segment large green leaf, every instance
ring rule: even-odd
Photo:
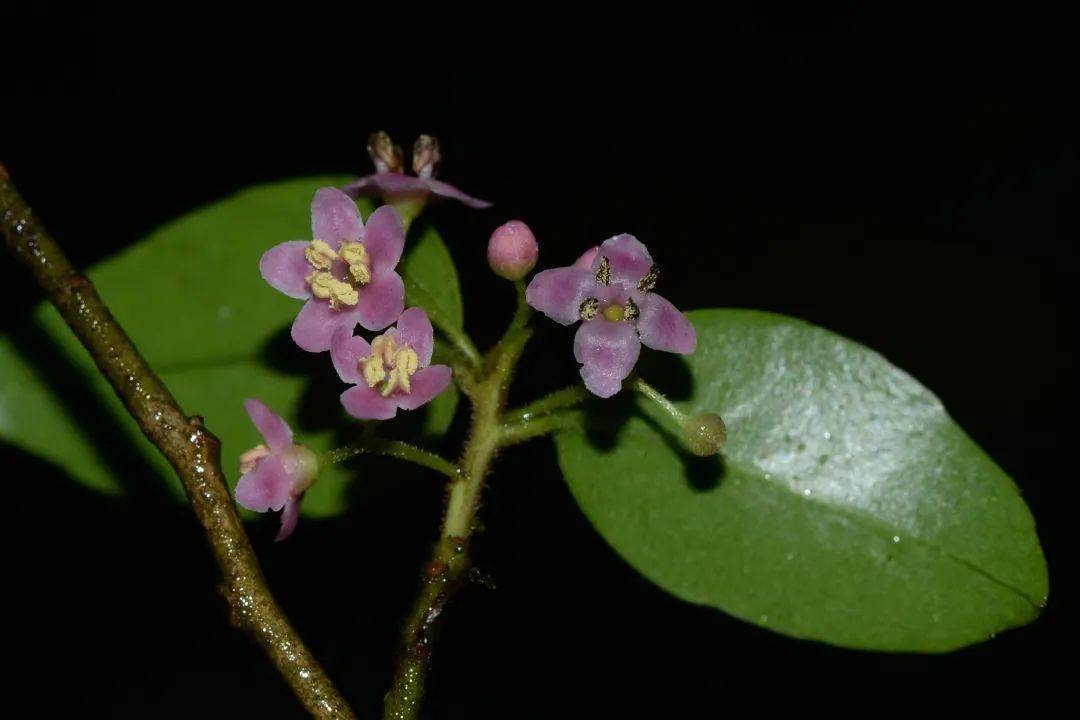
[[[782,316],[743,310],[708,310],[689,313],[700,338],[697,352],[688,359],[690,389],[680,406],[687,411],[716,410],[728,421],[729,439],[722,458],[702,459],[684,455],[666,420],[642,403],[619,429],[614,445],[603,431],[563,434],[557,439],[559,460],[575,498],[599,533],[638,571],[679,598],[717,608],[751,622],[791,636],[874,650],[939,652],[976,642],[1037,617],[1048,592],[1046,567],[1031,516],[1015,485],[948,416],[937,398],[878,354],[825,330]],[[685,384],[686,366],[669,363],[648,375],[660,387]],[[611,424],[597,415],[597,428]]]
[[[317,187],[344,184],[346,177],[301,178],[254,187],[200,209],[166,225],[126,251],[93,267],[88,273],[111,310],[187,411],[201,414],[220,439],[227,472],[236,480],[232,466],[241,452],[260,441],[241,405],[245,397],[259,397],[282,414],[307,444],[320,451],[337,444],[357,428],[341,411],[336,399],[344,386],[338,382],[326,355],[308,355],[291,344],[287,330],[301,304],[267,287],[257,271],[260,254],[277,242],[310,237],[310,201]],[[178,495],[182,492],[174,474],[143,437],[53,308],[44,304],[0,338],[0,439],[52,461],[76,480],[104,492],[123,493],[126,483],[143,485],[159,480]],[[435,231],[427,228],[420,243],[409,242],[404,267],[427,286],[441,289],[439,300],[462,314],[456,273],[444,244]],[[308,493],[303,506],[306,514],[325,515],[343,510],[349,469],[333,466]],[[446,430],[457,402],[456,394],[432,405],[421,429],[432,434]],[[133,467],[159,478],[130,476]],[[361,204],[365,216],[372,206]]]

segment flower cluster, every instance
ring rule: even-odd
[[[288,296],[306,301],[292,324],[291,336],[299,347],[311,353],[328,352],[337,374],[350,387],[340,394],[341,405],[349,415],[362,420],[390,420],[400,411],[419,408],[443,392],[451,381],[451,367],[431,364],[434,345],[433,326],[422,307],[404,308],[404,284],[396,269],[405,245],[405,225],[396,205],[411,213],[410,202],[424,203],[430,194],[456,198],[476,208],[489,205],[434,179],[440,151],[433,138],[421,135],[413,154],[414,177],[404,175],[402,151],[383,133],[375,134],[369,147],[378,172],[343,189],[319,188],[311,204],[312,239],[286,242],[269,249],[260,259],[260,270],[267,283]],[[600,398],[616,395],[638,359],[641,346],[688,355],[696,349],[696,332],[686,317],[654,291],[660,272],[645,246],[632,236],[622,233],[585,252],[572,266],[545,270],[535,275],[525,290],[525,302],[562,325],[581,323],[574,340],[574,352],[585,387]],[[320,460],[312,451],[294,442],[288,425],[257,399],[244,404],[265,442],[241,457],[241,478],[236,489],[237,502],[252,511],[282,511],[280,539],[288,537],[296,524],[301,498],[318,476]],[[534,235],[524,222],[513,220],[494,230],[487,247],[488,264],[498,276],[520,283],[535,265],[540,251]],[[704,452],[713,452],[723,428],[695,418],[692,437]],[[375,190],[391,203],[374,210],[365,224],[352,196]],[[355,333],[357,325],[378,335],[369,339]]]
[[[311,203],[312,240],[286,242],[269,249],[260,260],[261,275],[272,286],[290,297],[306,300],[293,322],[291,336],[299,347],[309,352],[331,351],[332,362],[342,380],[354,386],[341,394],[341,403],[349,414],[359,419],[384,420],[394,417],[398,409],[412,410],[421,407],[446,389],[451,379],[450,367],[430,364],[434,341],[432,326],[423,308],[404,308],[404,284],[396,269],[404,248],[405,232],[401,217],[390,204],[373,211],[365,226],[355,201],[340,189],[320,188]],[[243,455],[236,499],[243,507],[259,512],[282,510],[282,525],[278,540],[288,537],[297,522],[300,499],[319,473],[319,460],[310,450],[292,443],[292,434],[285,422],[257,399],[246,402],[247,411],[266,442]],[[357,325],[369,331],[386,330],[370,342],[353,334]]]

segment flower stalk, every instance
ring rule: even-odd
[[[433,637],[440,624],[446,604],[457,590],[467,582],[471,563],[468,552],[484,482],[491,465],[504,443],[502,415],[517,362],[533,332],[527,326],[529,311],[520,307],[524,304],[524,292],[518,287],[518,308],[504,336],[484,357],[469,398],[472,404],[472,422],[460,463],[460,475],[448,483],[446,511],[439,539],[425,568],[421,590],[405,623],[396,673],[390,690],[385,697],[384,719],[411,720],[419,716]]]
[[[578,384],[552,393],[522,407],[508,411],[504,414],[504,422],[511,424],[525,422],[537,417],[561,410],[574,407],[580,404],[587,398],[589,393],[583,385]]]
[[[673,421],[680,428],[684,426],[688,420],[688,416],[680,410],[662,393],[640,377],[633,377],[630,382],[631,388],[651,401],[666,413]]]
[[[320,457],[320,463],[330,465],[344,462],[362,454],[372,454],[392,457],[425,467],[441,474],[454,481],[462,475],[458,466],[436,454],[405,442],[380,438],[368,438],[328,452]]]
[[[633,377],[630,383],[633,389],[654,403],[668,415],[680,429],[684,446],[692,453],[699,456],[708,456],[718,454],[727,440],[727,430],[723,419],[717,414],[709,412],[702,412],[691,416],[681,411],[664,395],[658,390],[639,377]]]

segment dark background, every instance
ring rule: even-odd
[[[476,309],[507,294],[481,262],[485,237],[496,224],[515,216],[529,221],[542,243],[542,265],[565,265],[585,247],[623,230],[640,236],[664,264],[663,292],[680,307],[759,307],[808,319],[875,348],[938,393],[958,422],[1017,480],[1036,518],[1051,572],[1050,605],[1037,623],[948,656],[889,656],[794,641],[668,597],[611,553],[572,503],[546,442],[505,458],[487,498],[476,556],[499,590],[470,589],[457,601],[438,647],[427,706],[430,718],[720,715],[748,702],[756,711],[822,709],[841,714],[999,704],[1008,695],[1036,707],[1057,698],[1075,598],[1070,448],[1075,312],[1066,305],[1066,280],[1076,271],[1062,225],[1065,194],[1075,197],[1075,135],[1064,102],[1076,93],[1063,17],[1050,6],[1029,3],[963,12],[817,7],[792,13],[775,6],[726,5],[707,15],[664,5],[636,11],[547,6],[542,10],[353,5],[349,10],[308,3],[222,15],[222,9],[16,2],[0,13],[3,93],[0,97],[0,159],[75,261],[84,267],[125,247],[162,222],[248,184],[293,175],[369,171],[364,148],[367,133],[384,127],[404,144],[423,131],[444,141],[444,178],[498,205],[483,213],[447,203],[431,212],[460,263],[473,331],[481,342],[494,338],[504,317]],[[119,717],[297,717],[301,711],[248,639],[230,630],[213,587],[217,573],[186,507],[100,498],[10,447],[0,447],[8,491],[7,634],[17,682],[7,698],[33,700],[36,715],[101,714]],[[288,544],[271,546],[272,522],[255,525],[253,536],[276,594],[362,717],[374,716],[387,683],[396,630],[436,524],[440,493],[427,479],[359,488],[356,509],[334,521],[306,522]],[[38,296],[5,262],[3,325],[18,323]],[[550,329],[549,342],[567,342],[564,364],[534,365],[522,391],[572,376],[568,338]]]

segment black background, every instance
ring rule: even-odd
[[[1074,265],[1065,244],[1063,206],[1077,158],[1065,102],[1076,91],[1061,14],[1037,3],[961,11],[839,7],[726,6],[692,12],[667,5],[640,10],[544,6],[543,10],[299,4],[284,11],[265,6],[224,16],[222,7],[82,6],[20,1],[1,14],[0,159],[75,261],[84,267],[125,247],[162,222],[248,184],[292,175],[369,171],[364,138],[382,127],[407,144],[420,131],[443,139],[446,179],[498,206],[480,213],[447,202],[431,211],[460,264],[473,334],[483,343],[494,338],[509,311],[510,294],[482,263],[486,235],[506,218],[525,218],[542,242],[541,266],[565,265],[587,246],[623,230],[644,240],[664,266],[663,292],[680,307],[739,306],[773,310],[810,320],[875,348],[935,391],[961,425],[1017,480],[1035,516],[1051,570],[1051,604],[1036,624],[947,656],[889,656],[793,641],[666,596],[612,554],[575,508],[544,442],[502,460],[483,512],[477,562],[499,583],[496,592],[470,588],[453,608],[435,659],[428,706],[429,717],[583,717],[721,715],[748,701],[754,711],[824,709],[843,714],[997,704],[1008,696],[1036,706],[1056,699],[1075,598],[1070,417],[1075,313],[1064,301]],[[229,629],[213,587],[217,575],[190,512],[152,499],[105,500],[10,447],[0,447],[8,491],[5,596],[16,684],[7,698],[33,701],[34,715],[103,714],[119,717],[297,717],[301,712],[268,664],[245,638]],[[306,522],[287,544],[272,546],[272,522],[255,525],[253,536],[277,595],[362,717],[374,716],[388,680],[393,642],[436,522],[441,492],[429,480],[376,481],[357,491],[356,509],[334,521]],[[569,334],[547,327],[538,340],[554,350],[528,361],[522,395],[572,377]],[[4,325],[17,324],[38,296],[8,263],[3,263]]]

